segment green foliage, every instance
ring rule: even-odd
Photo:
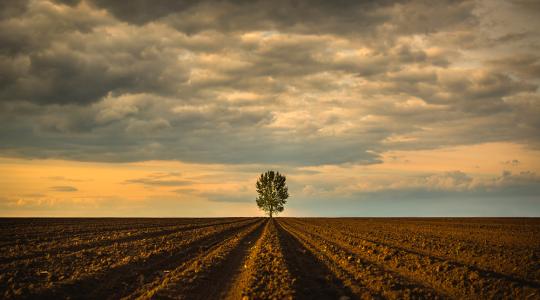
[[[286,183],[286,177],[277,172],[272,171],[268,171],[262,174],[261,174],[256,184],[256,189],[259,196],[256,198],[256,202],[259,208],[268,213],[271,218],[274,213],[283,212],[287,197],[289,197],[288,190]]]

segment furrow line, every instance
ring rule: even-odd
[[[534,231],[521,234],[520,238],[515,237],[516,244],[499,244],[495,241],[489,242],[489,237],[474,236],[467,239],[457,239],[451,235],[444,237],[440,232],[436,235],[423,232],[416,232],[412,229],[403,230],[394,225],[389,228],[382,228],[382,226],[365,227],[366,223],[355,221],[329,220],[325,223],[316,220],[308,222],[312,225],[325,228],[329,226],[355,239],[359,239],[389,247],[398,248],[403,251],[414,252],[421,255],[431,256],[436,259],[446,260],[474,268],[481,272],[491,271],[502,275],[540,283],[540,278],[535,267],[535,259],[540,253],[532,241],[539,239],[534,237]],[[501,237],[502,241],[508,239],[507,234]],[[418,231],[423,228],[417,225]]]
[[[273,219],[269,219],[260,238],[252,248],[244,264],[244,271],[237,279],[233,287],[229,292],[226,299],[292,299],[294,294],[293,285],[295,281],[290,274],[284,259],[283,252],[277,234],[275,222]]]
[[[235,220],[235,221],[189,225],[189,224],[174,228],[165,230],[153,231],[119,237],[114,239],[102,239],[95,241],[91,241],[87,243],[80,243],[75,240],[76,244],[58,247],[49,249],[35,253],[26,254],[28,252],[18,248],[16,253],[20,253],[21,250],[25,254],[11,257],[0,257],[0,264],[15,262],[15,261],[27,259],[32,259],[48,255],[66,254],[83,250],[89,250],[95,248],[104,247],[118,243],[126,243],[149,238],[156,238],[173,234],[179,232],[187,231],[195,229],[209,227],[213,226],[230,224],[245,221],[243,220]]]
[[[293,228],[285,222],[281,221],[280,222],[281,227],[304,247],[321,262],[324,264],[327,269],[331,271],[341,284],[349,290],[354,298],[363,299],[384,299],[385,295],[373,288],[374,278],[367,278],[365,274],[360,274],[350,265],[345,263],[344,259],[326,250],[326,248],[315,241],[305,234]]]
[[[206,219],[168,219],[164,221],[163,219],[146,219],[143,221],[126,222],[126,219],[98,219],[95,223],[91,222],[86,219],[75,219],[71,224],[65,224],[54,218],[48,219],[43,219],[31,220],[20,219],[21,222],[30,222],[30,224],[12,225],[5,224],[0,232],[0,241],[3,247],[5,242],[17,239],[23,239],[26,241],[32,241],[47,240],[72,236],[82,236],[97,233],[105,233],[132,229],[145,230],[154,228],[175,226],[185,224],[190,224],[209,221]]]
[[[47,271],[45,278],[34,276],[31,272],[39,272],[38,266],[24,270],[28,275],[16,273],[21,278],[13,283],[21,282],[28,278],[46,281],[37,281],[23,290],[17,292],[18,286],[8,286],[8,290],[21,295],[32,295],[36,297],[64,298],[70,295],[77,294],[89,295],[93,293],[97,295],[96,299],[109,294],[120,295],[130,292],[127,283],[136,282],[143,284],[153,279],[164,271],[184,260],[218,242],[230,235],[260,221],[256,219],[250,219],[243,222],[211,227],[200,228],[168,239],[163,237],[154,242],[148,241],[144,245],[133,243],[126,244],[124,248],[112,247],[100,255],[93,253],[79,257],[70,256],[72,259],[65,263],[57,257],[52,261],[55,262],[54,271]],[[51,278],[56,274],[63,274],[63,278]]]
[[[297,226],[309,231],[311,235],[330,241],[360,256],[371,263],[383,265],[389,270],[398,273],[407,278],[416,278],[425,282],[434,288],[443,291],[447,294],[459,298],[479,298],[486,299],[503,297],[504,298],[524,298],[532,294],[540,294],[538,283],[532,282],[517,278],[444,259],[405,250],[398,247],[392,247],[353,237],[331,227],[327,228],[312,225],[305,222],[300,222],[289,220]]]
[[[287,266],[294,279],[294,299],[344,299],[357,297],[345,283],[335,275],[335,272],[343,272],[340,270],[332,271],[328,266],[329,262],[332,265],[330,261],[325,261],[325,257],[318,257],[314,252],[313,248],[307,248],[298,238],[294,236],[282,227],[281,220],[276,223],[278,237],[283,248],[283,252]],[[342,279],[348,276],[341,276]]]
[[[123,223],[109,223],[106,225],[92,227],[85,224],[79,224],[79,228],[84,226],[85,230],[67,230],[57,225],[40,232],[38,227],[33,227],[27,230],[33,230],[31,234],[19,232],[10,236],[1,237],[3,242],[0,242],[0,251],[5,251],[5,248],[16,245],[22,246],[20,240],[25,240],[23,245],[30,244],[30,247],[41,247],[49,249],[53,248],[55,244],[63,242],[67,240],[77,240],[82,243],[97,238],[113,239],[125,235],[129,235],[134,232],[156,232],[162,230],[175,229],[188,226],[213,223],[218,224],[222,220],[212,220],[196,219],[192,222],[182,219],[174,224],[167,223],[161,224],[151,224],[145,223],[144,226],[137,226],[142,223],[127,223],[127,225]],[[18,229],[12,228],[11,232],[17,232]]]
[[[255,223],[227,238],[223,239],[171,271],[161,278],[145,286],[141,290],[127,297],[130,299],[134,298],[139,299],[205,299],[218,298],[227,292],[225,280],[229,280],[230,278],[221,278],[221,281],[215,288],[209,289],[207,284],[213,284],[212,279],[221,277],[220,272],[224,270],[228,260],[233,256],[235,251],[242,253],[241,245],[245,241],[254,241],[261,233],[262,227],[264,220]]]
[[[384,297],[392,299],[415,298],[443,299],[448,297],[444,292],[435,290],[435,289],[409,277],[388,268],[383,264],[367,259],[360,253],[342,245],[333,240],[314,233],[309,227],[293,225],[290,221],[284,223],[294,232],[303,238],[315,244],[319,245],[320,251],[332,258],[336,262],[364,285],[369,287]]]

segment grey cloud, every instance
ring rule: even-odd
[[[234,165],[233,170],[239,172],[246,173],[250,174],[263,172],[267,170],[277,170],[283,174],[292,175],[314,175],[322,173],[317,170],[306,169],[301,167],[296,166],[292,167],[285,165],[275,165],[263,164],[265,165],[257,164],[250,165],[248,164],[241,165],[235,166]]]
[[[0,153],[9,156],[119,162],[164,159],[198,162],[284,165],[359,164],[379,163],[381,152],[397,149],[424,149],[498,141],[517,142],[531,146],[538,145],[539,109],[536,75],[537,58],[533,55],[493,55],[494,59],[466,68],[458,66],[466,56],[460,44],[470,38],[478,49],[478,20],[481,16],[474,14],[475,2],[467,1],[430,3],[419,1],[268,2],[204,1],[178,3],[171,1],[125,3],[121,1],[59,1],[56,5],[68,4],[59,9],[47,1],[32,1],[20,9],[16,5],[0,21]],[[392,141],[393,136],[413,137],[404,141]],[[530,34],[520,38],[533,41],[535,37]]]
[[[26,9],[28,2],[27,0],[4,0],[0,2],[0,20],[3,19],[18,16],[23,13]]]
[[[440,216],[537,216],[540,212],[538,208],[540,204],[540,177],[530,172],[515,174],[505,173],[500,176],[476,185],[470,184],[468,188],[460,187],[459,183],[478,182],[479,179],[459,171],[438,173],[425,176],[419,176],[415,179],[423,185],[384,186],[382,189],[357,191],[352,193],[326,193],[304,194],[299,191],[295,192],[294,201],[290,201],[287,209],[300,211],[301,215],[318,216],[327,212],[333,216]],[[457,184],[452,188],[448,185],[443,188],[430,185],[424,180],[428,177],[436,177],[440,179],[455,179]],[[344,182],[333,182],[334,186],[326,187],[325,190],[339,190],[339,186]],[[505,184],[500,183],[500,178],[504,178]]]
[[[174,24],[185,32],[194,33],[199,31],[218,28],[230,31],[238,30],[268,28],[298,28],[298,30],[307,30],[310,26],[317,30],[335,31],[344,29],[339,26],[339,20],[334,20],[338,15],[351,25],[368,26],[372,23],[377,23],[385,20],[384,16],[372,12],[380,6],[392,5],[395,1],[335,1],[330,3],[326,1],[299,1],[295,2],[285,1],[270,2],[264,1],[185,1],[180,2],[167,0],[156,1],[139,1],[131,4],[127,10],[126,3],[119,1],[102,1],[98,0],[93,3],[110,11],[117,17],[123,20],[137,24],[142,24],[162,18],[174,16]],[[325,17],[332,21],[324,23],[318,22]],[[193,12],[198,12],[197,16]]]
[[[71,186],[53,186],[49,188],[53,191],[62,192],[75,192],[79,190],[75,187]]]
[[[536,11],[540,10],[540,3],[537,2],[539,1],[531,0],[511,0],[510,2],[514,3],[515,4],[524,8],[524,9]]]
[[[517,188],[538,185],[540,184],[540,177],[535,173],[531,171],[524,171],[514,174],[510,171],[504,170],[500,176],[495,178],[489,183],[484,186],[489,189],[506,188]]]
[[[540,78],[540,56],[531,54],[514,54],[514,55],[500,59],[491,60],[488,62],[496,68],[500,70],[507,70],[511,71],[515,74],[523,78]]]
[[[17,18],[0,21],[0,40],[2,44],[0,54],[0,64],[6,66],[8,71],[0,80],[1,90],[0,101],[10,101],[25,100],[43,104],[86,104],[98,101],[109,93],[139,92],[148,91],[160,94],[170,94],[176,91],[172,85],[187,81],[187,71],[183,66],[171,63],[176,57],[177,53],[168,51],[157,36],[132,34],[128,39],[110,34],[104,29],[112,20],[96,12],[91,12],[85,7],[79,7],[63,14],[52,8],[49,2],[33,2],[28,11]]]
[[[137,1],[128,5],[121,1],[107,1],[95,0],[91,2],[106,9],[119,19],[139,25],[154,21],[166,21],[182,31],[192,34],[207,30],[220,30],[230,32],[238,32],[254,30],[282,30],[302,33],[306,32],[320,34],[324,33],[362,35],[374,36],[383,25],[392,24],[394,31],[408,34],[432,32],[459,24],[474,25],[472,12],[475,5],[474,1],[440,1],[436,3],[417,1],[331,1],[271,1],[172,1],[168,0],[154,1]],[[389,35],[387,39],[394,38]]]
[[[105,8],[121,20],[140,25],[168,15],[173,12],[185,10],[195,5],[199,1],[179,1],[169,0],[147,1],[134,1],[128,7],[125,2],[113,0],[114,1],[92,0],[94,1],[89,1],[99,7]],[[72,6],[81,4],[81,0],[57,0],[57,2],[67,4]]]
[[[533,172],[529,171],[525,171],[514,174],[509,171],[503,171],[501,175],[490,179],[485,179],[475,178],[461,171],[453,171],[439,174],[434,174],[427,176],[418,178],[416,183],[405,189],[409,189],[415,192],[424,191],[429,195],[429,191],[447,191],[452,193],[463,192],[470,194],[470,196],[477,195],[482,195],[488,193],[498,193],[507,194],[513,191],[518,195],[533,195],[540,190],[540,177]],[[396,190],[403,190],[403,188],[397,187]]]

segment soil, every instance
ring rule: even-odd
[[[433,299],[491,299],[495,298],[540,299],[540,219],[529,218],[273,218],[125,219],[6,219],[0,219],[0,297],[6,299],[120,299]]]

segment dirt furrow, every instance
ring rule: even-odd
[[[282,227],[281,220],[276,223],[278,237],[283,249],[283,253],[287,267],[291,274],[294,280],[293,286],[295,299],[347,299],[356,297],[349,287],[346,286],[342,280],[335,275],[335,271],[333,272],[328,266],[331,262],[327,261],[325,257],[319,257],[313,253],[314,249],[308,246],[307,247],[289,232]],[[344,278],[349,277],[346,275],[339,277]]]
[[[2,249],[3,253],[0,258],[0,264],[8,262],[14,262],[18,260],[38,258],[42,256],[49,255],[65,254],[79,251],[83,249],[87,250],[100,247],[103,247],[117,243],[125,243],[150,238],[156,238],[176,233],[176,232],[187,231],[199,228],[209,227],[219,225],[224,225],[243,221],[241,220],[213,222],[199,224],[189,224],[177,226],[169,229],[159,229],[155,231],[150,231],[131,234],[131,231],[119,236],[110,235],[109,237],[101,238],[97,240],[84,241],[71,239],[71,244],[65,245],[66,241],[62,242],[65,244],[57,247],[49,247],[41,245],[31,245],[28,250],[18,247],[12,251],[9,251],[12,249]],[[7,255],[12,252],[15,255]],[[95,234],[98,236],[99,232]],[[32,248],[36,250],[31,251]],[[25,253],[22,255],[19,253]]]
[[[370,222],[353,219],[345,221],[338,219],[329,219],[324,222],[320,220],[308,220],[309,224],[321,227],[331,227],[345,234],[374,243],[431,256],[441,259],[450,261],[488,271],[499,273],[503,275],[540,283],[540,269],[535,267],[537,259],[540,255],[540,246],[536,240],[540,240],[540,235],[533,225],[514,226],[520,229],[508,229],[509,234],[500,228],[494,232],[487,234],[484,229],[481,233],[474,231],[475,227],[495,227],[495,225],[477,225],[470,229],[459,232],[452,231],[439,225],[433,229],[424,222],[415,222],[416,227],[406,223],[402,226],[391,223],[385,226],[380,224],[374,225]],[[499,234],[497,239],[491,238],[495,234]],[[467,238],[463,238],[466,234]]]
[[[145,230],[158,227],[175,226],[185,224],[192,224],[214,220],[224,219],[223,218],[209,219],[200,218],[186,219],[156,219],[152,218],[146,219],[135,219],[133,220],[121,218],[101,219],[74,219],[67,221],[60,219],[27,219],[23,218],[12,224],[5,222],[0,222],[0,240],[3,247],[5,242],[13,242],[14,240],[35,241],[48,241],[52,239],[74,236],[83,236],[89,234],[102,233],[107,233],[125,230]]]
[[[445,294],[408,277],[387,268],[382,264],[367,260],[356,252],[341,245],[314,233],[305,227],[300,227],[289,220],[283,222],[285,227],[300,238],[311,244],[318,249],[345,270],[362,285],[376,292],[376,294],[385,298],[396,299],[417,299],[421,298],[438,299],[446,298]]]
[[[349,230],[338,229],[343,239],[348,240],[362,241],[371,246],[383,248],[383,252],[394,251],[398,253],[405,253],[425,258],[429,261],[438,262],[449,265],[452,267],[458,267],[476,272],[492,278],[500,278],[517,283],[529,285],[533,287],[540,287],[538,268],[532,262],[536,257],[528,254],[521,255],[514,253],[506,255],[494,251],[484,250],[482,254],[466,253],[466,248],[463,243],[454,244],[447,242],[445,251],[430,249],[431,251],[425,249],[427,238],[417,238],[421,249],[416,248],[407,242],[401,241],[402,243],[392,242],[376,237],[366,237],[353,233]],[[517,261],[505,269],[502,264],[508,263],[510,257]],[[479,263],[480,258],[482,257],[483,262]],[[492,257],[489,260],[485,257]],[[502,257],[506,259],[497,259]]]
[[[228,287],[232,278],[225,275],[234,273],[235,264],[242,262],[242,253],[245,253],[246,248],[260,236],[265,221],[261,220],[255,224],[249,226],[243,230],[237,232],[232,236],[222,240],[176,268],[161,278],[143,287],[144,292],[138,292],[129,296],[128,298],[149,299],[214,299],[224,296],[228,291]],[[213,288],[208,288],[210,283]]]
[[[294,280],[288,270],[284,258],[282,249],[277,234],[275,221],[271,218],[266,224],[263,233],[256,243],[250,250],[249,254],[244,262],[243,271],[234,281],[233,285],[225,298],[228,299],[292,299],[294,291],[292,287]]]
[[[430,218],[277,218],[272,220],[259,218],[162,219],[0,219],[0,244],[13,246],[0,247],[0,277],[0,299],[117,299],[121,298],[246,299],[270,298],[281,299],[376,299],[380,298],[419,299],[455,298],[460,299],[540,299],[540,219],[508,218],[476,219]]]
[[[371,263],[383,265],[389,270],[401,274],[406,277],[424,281],[437,289],[457,298],[480,298],[485,299],[502,297],[507,298],[523,298],[532,294],[540,294],[538,284],[524,281],[518,278],[511,277],[498,273],[479,269],[473,266],[468,266],[449,260],[445,260],[415,252],[407,251],[397,247],[391,247],[381,244],[361,239],[356,239],[331,227],[316,226],[304,222],[289,220],[298,227],[304,228],[312,236],[332,242],[360,256]]]
[[[384,298],[379,292],[370,286],[370,282],[366,282],[362,276],[358,276],[357,272],[349,265],[344,264],[341,258],[336,259],[336,257],[333,253],[329,252],[317,242],[310,239],[304,234],[294,229],[284,222],[280,222],[281,227],[301,244],[306,249],[321,262],[332,272],[333,276],[337,279],[339,284],[343,286],[352,294],[353,298],[364,299],[380,299]]]
[[[128,287],[130,282],[144,283],[158,275],[163,270],[169,269],[179,261],[196,253],[210,244],[219,242],[223,238],[252,224],[259,221],[253,219],[237,223],[201,228],[179,234],[173,237],[162,237],[155,240],[145,241],[145,245],[133,243],[127,243],[124,248],[111,247],[100,254],[92,252],[79,257],[69,256],[73,259],[68,261],[57,258],[53,258],[54,268],[50,265],[46,271],[40,271],[39,267],[27,268],[23,267],[11,275],[15,280],[8,281],[6,289],[12,296],[21,295],[56,296],[65,296],[82,291],[87,291],[82,295],[87,295],[98,290],[102,290],[104,295],[116,290],[121,291]],[[36,276],[32,272],[44,272],[44,275]],[[110,291],[106,292],[108,286],[113,286]],[[33,280],[32,284],[26,281]]]

